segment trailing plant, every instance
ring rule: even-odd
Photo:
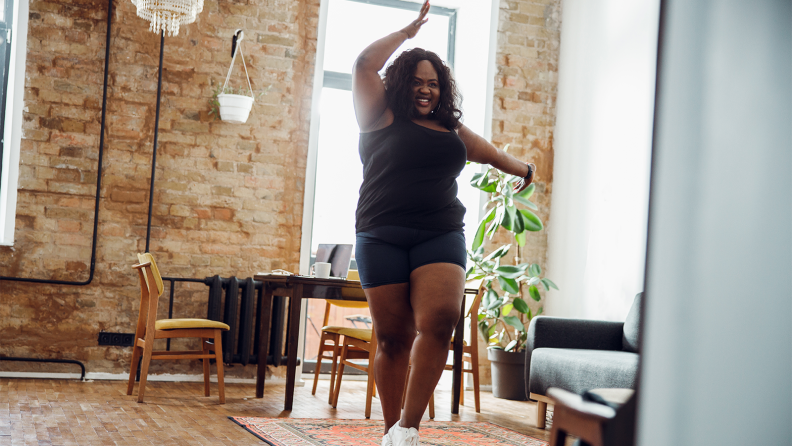
[[[535,191],[534,183],[519,193],[514,193],[514,186],[521,178],[506,174],[490,166],[486,172],[474,175],[470,184],[482,191],[491,194],[486,206],[486,211],[477,229],[468,257],[472,265],[467,272],[467,280],[482,279],[486,290],[483,296],[478,317],[480,332],[491,348],[499,348],[513,352],[524,350],[527,337],[527,326],[531,319],[543,312],[543,307],[539,307],[536,312],[532,312],[526,300],[526,295],[538,303],[541,299],[539,285],[547,290],[559,288],[549,278],[543,277],[541,268],[538,264],[521,261],[527,233],[540,231],[544,228],[541,219],[531,211],[539,208],[529,199]],[[502,245],[490,253],[484,253],[484,238],[490,239],[502,228],[513,236],[515,243]],[[513,244],[517,245],[514,265],[502,265],[501,261],[510,252]],[[503,294],[498,293],[492,286],[496,280]]]

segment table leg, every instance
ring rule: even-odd
[[[459,414],[460,397],[463,363],[463,349],[465,316],[464,312],[465,308],[465,294],[462,297],[462,308],[459,321],[457,323],[454,335],[454,339],[452,381],[452,403],[451,414]]]
[[[292,410],[295,384],[296,378],[296,370],[298,350],[301,304],[303,293],[303,284],[296,284],[293,289],[293,293],[290,299],[289,318],[287,363],[286,390],[284,409],[288,411]]]
[[[263,398],[264,386],[267,364],[270,328],[273,292],[272,288],[265,282],[259,313],[260,326],[259,329],[259,346],[257,360],[256,397],[257,398]]]

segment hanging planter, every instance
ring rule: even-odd
[[[234,65],[235,60],[237,53],[242,53],[241,48],[241,42],[244,36],[244,32],[240,29],[236,29],[232,46],[234,46],[232,60],[224,85],[217,96],[217,100],[219,104],[219,113],[222,120],[227,122],[236,123],[245,123],[248,118],[254,102],[253,92],[243,54],[242,60],[249,89],[245,95],[243,90],[238,94],[234,93],[233,90],[228,88],[228,84]]]
[[[234,123],[245,123],[248,118],[254,102],[254,98],[250,96],[239,94],[222,93],[217,96],[219,104],[220,116],[223,121]]]

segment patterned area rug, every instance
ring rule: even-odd
[[[229,418],[271,446],[343,446],[380,445],[382,437],[382,421],[374,420],[305,419],[283,418],[230,417]],[[547,442],[486,422],[439,422],[432,421],[422,423],[420,431],[420,445],[447,446],[466,446],[470,445],[481,446],[547,446]]]

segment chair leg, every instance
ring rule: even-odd
[[[219,401],[221,405],[225,403],[224,381],[223,360],[222,343],[221,338],[222,338],[220,329],[215,330],[214,343],[215,355],[217,371],[217,375],[219,391]]]
[[[472,364],[473,386],[475,409],[476,413],[481,413],[480,404],[480,386],[478,365],[476,360],[476,362]]]
[[[335,388],[332,393],[333,401],[331,405],[333,408],[337,408],[338,398],[340,393],[340,389],[344,368],[344,361],[346,361],[347,353],[347,347],[344,341],[342,348],[340,358],[338,362],[338,367],[336,375]]]
[[[374,369],[374,361],[376,354],[376,345],[371,345],[369,353],[369,361],[367,367],[367,392],[365,413],[365,417],[368,419],[371,415],[371,408],[373,396],[376,390],[375,388]]]
[[[208,397],[210,396],[210,361],[208,357],[204,357],[202,360],[203,366],[204,382],[204,386],[205,396]],[[209,355],[210,353],[209,346],[207,338],[201,338],[200,343],[201,341],[202,347],[203,355]]]
[[[323,331],[320,337],[319,347],[315,369],[315,373],[313,385],[312,390],[312,395],[315,395],[317,388],[323,355],[325,347],[326,334]]]
[[[545,423],[547,406],[547,402],[537,401],[537,428],[541,429],[545,429]]]
[[[564,446],[566,441],[566,436],[567,436],[566,432],[558,428],[554,427],[551,431],[550,442],[548,446]]]
[[[409,383],[409,379],[411,371],[411,365],[408,365],[408,368],[405,382],[403,394],[402,393],[401,409],[404,409],[406,399],[406,395],[407,389]]]
[[[434,420],[435,416],[435,410],[434,391],[431,395],[429,403],[429,418]]]
[[[464,372],[460,374],[460,406],[464,406],[464,402],[465,386],[464,382],[465,380],[465,376]],[[464,366],[464,362],[463,360],[463,364]]]
[[[145,388],[147,380],[147,376],[153,350],[154,337],[153,335],[149,336],[147,334],[145,341],[145,347],[143,350],[141,370],[139,387],[138,400],[137,398],[138,403],[142,403],[144,399]]]
[[[136,345],[133,348],[133,352],[130,365],[130,373],[127,391],[127,395],[132,395],[134,387],[136,373],[141,357],[142,353],[142,349]],[[137,337],[134,339],[137,340]]]
[[[338,366],[339,357],[341,349],[339,345],[340,337],[339,335],[333,335],[333,341],[334,343],[333,348],[330,380],[328,402],[329,404],[333,404],[334,399],[334,395],[335,383]]]

